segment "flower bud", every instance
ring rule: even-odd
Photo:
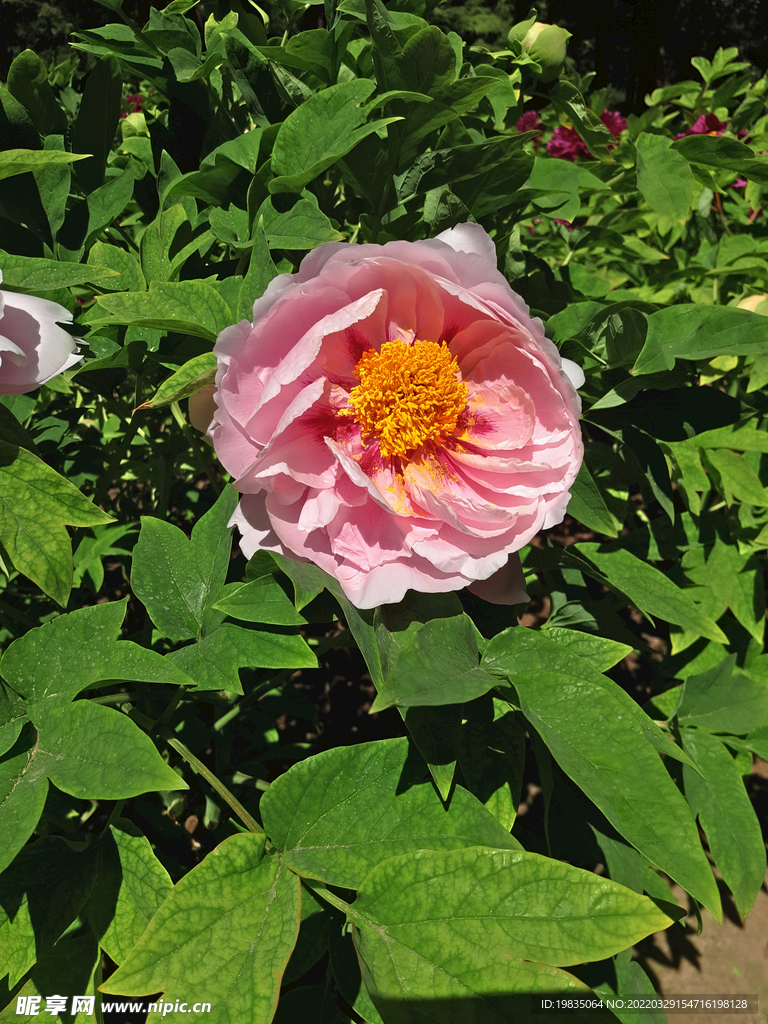
[[[571,36],[569,32],[558,26],[535,22],[528,30],[522,41],[522,49],[534,60],[540,65],[541,71],[539,78],[542,83],[550,83],[558,77],[565,61],[567,41]]]
[[[743,309],[768,316],[768,294],[764,293],[763,294],[751,295],[740,300],[737,304],[737,308]]]

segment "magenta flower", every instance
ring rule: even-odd
[[[627,120],[619,113],[615,111],[610,111],[606,109],[600,116],[601,121],[614,137],[618,138],[627,128],[628,124]]]
[[[560,126],[554,130],[553,134],[546,147],[549,155],[558,158],[570,160],[574,163],[579,156],[591,157],[589,150],[576,129]],[[601,121],[616,138],[627,128],[627,120],[617,112],[606,109],[600,117]],[[609,145],[608,150],[615,148]]]
[[[579,156],[590,155],[587,148],[575,129],[561,126],[554,130],[552,137],[547,143],[546,148],[550,156],[575,162]]]
[[[520,133],[531,131],[536,131],[540,133],[544,132],[544,126],[540,119],[538,111],[531,110],[524,113],[517,121],[515,127]],[[533,140],[535,153],[541,144],[541,135],[539,134]]]
[[[572,222],[565,220],[557,218],[553,218],[554,222],[559,224],[568,228],[569,232],[573,232],[573,226]]]
[[[46,299],[0,290],[0,394],[17,395],[32,391],[81,360],[76,342],[57,322],[72,322],[72,316],[65,307]]]
[[[687,131],[678,134],[674,136],[674,140],[693,135],[722,135],[728,126],[728,122],[720,121],[714,113],[701,114]]]
[[[372,244],[328,243],[308,254],[295,274],[278,275],[254,304],[253,318],[223,330],[217,341],[216,410],[208,434],[242,496],[232,521],[240,529],[242,551],[249,558],[260,548],[317,564],[337,579],[350,600],[361,609],[401,600],[408,589],[436,593],[472,586],[478,595],[501,604],[527,600],[517,553],[539,530],[561,522],[584,454],[579,427],[581,370],[564,359],[497,269],[494,243],[478,224],[463,224],[425,241]]]
[[[120,115],[121,119],[126,117],[130,114],[143,111],[143,94],[131,94],[124,97],[122,102],[125,109]]]

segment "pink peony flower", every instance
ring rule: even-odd
[[[605,110],[600,116],[600,120],[616,139],[627,129],[628,125],[627,119],[623,117],[620,113],[613,111]]]
[[[72,316],[62,305],[41,298],[0,290],[0,394],[16,395],[30,392],[78,362],[82,358],[78,353],[76,342],[57,322],[72,322]]]
[[[568,128],[561,126],[554,130],[553,134],[546,146],[548,154],[556,158],[567,159],[575,162],[578,157],[583,156],[591,158],[589,150],[575,128]],[[627,127],[628,121],[617,112],[606,110],[600,116],[601,121],[616,139]],[[611,150],[616,147],[610,144],[607,149]]]
[[[516,130],[522,133],[530,131],[536,131],[540,133],[544,132],[544,126],[540,119],[539,112],[535,110],[529,110],[522,115],[518,120],[515,125]],[[539,134],[533,139],[534,146],[534,150],[537,151],[541,143],[541,138]]]
[[[578,156],[590,156],[588,149],[575,129],[561,126],[555,129],[551,138],[547,143],[546,148],[550,156],[575,162]]]
[[[143,94],[131,94],[124,97],[122,101],[124,108],[120,115],[120,119],[125,119],[130,114],[143,111]]]
[[[239,527],[244,555],[264,549],[314,563],[335,577],[352,603],[363,609],[401,600],[408,589],[437,593],[466,587],[499,604],[527,600],[517,552],[539,531],[562,521],[583,453],[579,426],[581,370],[562,358],[497,269],[494,243],[480,226],[469,222],[443,232],[433,240],[371,244],[328,243],[309,253],[296,273],[277,276],[253,306],[253,325],[246,320],[224,330],[217,339],[216,411],[209,432],[217,453],[243,496],[231,521]]]
[[[517,121],[515,127],[518,132],[536,131],[540,131],[544,130],[540,118],[539,112],[535,110],[529,110],[522,115]]]
[[[674,136],[674,140],[693,135],[703,134],[714,135],[722,135],[728,126],[728,122],[720,121],[713,112],[699,116],[690,128],[684,132]]]

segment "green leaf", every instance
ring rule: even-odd
[[[696,828],[683,799],[658,756],[656,743],[649,742],[656,728],[649,718],[644,724],[639,717],[644,714],[623,690],[591,669],[588,662],[561,649],[540,632],[519,627],[498,635],[488,644],[482,663],[509,677],[518,693],[521,709],[564,772],[586,793],[621,835],[646,856],[653,865],[666,872],[719,917],[721,911],[716,883],[700,844]]]
[[[147,280],[153,283],[170,281],[172,276],[172,264],[171,247],[178,231],[188,220],[184,207],[180,202],[161,212],[153,222],[148,225],[141,239],[141,262],[144,275]]]
[[[695,444],[706,449],[721,448],[768,453],[768,432],[758,429],[757,419],[753,419],[744,426],[733,424],[700,433],[695,436]]]
[[[452,83],[456,72],[456,56],[447,36],[436,25],[429,25],[407,39],[401,51],[396,58],[396,63],[402,84],[402,88],[427,95],[436,95],[444,87]]]
[[[80,799],[107,800],[123,799],[154,791],[188,789],[187,785],[163,760],[151,739],[122,712],[83,699],[70,705],[52,708],[50,703],[30,707],[30,716],[38,731],[35,770],[44,772],[59,789]]]
[[[408,730],[410,736],[427,765],[440,796],[444,802],[448,800],[453,782],[461,734],[462,705],[446,705],[437,707],[411,707],[399,710]]]
[[[78,916],[93,886],[96,874],[97,860],[92,851],[75,852],[63,838],[46,836],[27,846],[0,877],[0,960],[8,974],[8,983],[12,988],[36,962],[50,955],[55,943]]]
[[[0,673],[7,683],[33,707],[43,705],[56,709],[66,706],[81,691],[107,680],[123,680],[182,685],[189,685],[193,682],[165,657],[131,642],[115,640],[124,619],[127,599],[78,609],[30,630],[9,645],[0,660]]]
[[[28,726],[28,734],[22,738],[14,748],[0,760],[0,828],[5,839],[0,849],[0,871],[4,871],[24,846],[38,823],[44,807],[49,786],[47,777],[36,771],[34,739],[31,728]]]
[[[268,197],[261,205],[256,214],[256,221],[263,219],[263,227],[270,249],[310,249],[326,242],[343,240],[343,236],[332,225],[328,217],[317,207],[317,201],[306,198],[299,199],[290,207],[282,211],[276,207],[274,198]],[[283,202],[278,200],[282,207]]]
[[[16,998],[11,1002],[0,1015],[2,1021],[13,1020],[15,1024],[38,1024],[41,1005],[45,1007],[48,994],[55,993],[64,996],[69,1007],[73,996],[93,996],[96,1001],[99,997],[97,986],[101,977],[101,959],[99,949],[92,935],[86,933],[73,936],[71,932],[61,939],[49,954],[41,958],[32,970],[28,980],[18,992],[19,997],[37,996],[40,1000],[33,1011],[22,1014],[16,1014]],[[58,1015],[51,1019],[59,1021],[67,1020],[74,1024],[93,1024],[94,1015],[81,1011],[73,1016]]]
[[[215,602],[214,607],[235,619],[251,622],[281,625],[297,625],[306,623],[306,619],[301,613],[296,611],[293,601],[273,575],[265,575],[246,584]]]
[[[226,302],[211,285],[198,281],[150,283],[149,291],[97,296],[97,302],[110,315],[91,320],[91,324],[123,324],[151,328],[163,331],[190,335],[214,342],[220,331],[232,323],[232,315]]]
[[[608,146],[615,143],[614,137],[594,112],[588,107],[582,94],[571,82],[558,81],[552,87],[549,93],[552,104],[559,113],[564,114],[573,125],[593,155],[603,160],[611,160],[608,150]]]
[[[630,645],[592,634],[555,626],[550,627],[545,624],[543,628],[547,639],[554,641],[559,647],[588,661],[596,672],[605,672],[616,665],[633,649]]]
[[[511,830],[516,819],[522,788],[526,741],[525,732],[519,712],[512,711],[506,702],[487,696],[465,706],[465,721],[462,727],[459,763],[466,785],[505,829]]]
[[[753,181],[763,184],[768,184],[768,159],[756,155],[750,147],[735,139],[725,136],[693,135],[676,140],[672,146],[688,161],[705,166],[730,169],[738,172]]]
[[[371,711],[378,711],[392,705],[400,707],[457,704],[472,700],[494,687],[495,681],[479,667],[479,654],[474,626],[454,594],[424,596],[413,592],[396,606],[384,606],[375,614],[376,642],[381,652],[384,671],[384,678]]]
[[[3,273],[3,287],[14,289],[35,295],[42,292],[84,284],[95,284],[112,286],[117,275],[116,271],[103,266],[68,263],[48,259],[13,255],[0,250],[0,267]]]
[[[668,576],[624,549],[601,551],[601,545],[590,543],[574,546],[574,552],[600,573],[600,577],[606,585],[624,595],[643,613],[650,616],[658,616],[689,631],[727,645],[727,637],[720,629],[685,592],[676,586]]]
[[[637,185],[643,197],[653,211],[676,222],[685,222],[690,213],[695,181],[693,173],[687,161],[676,149],[671,148],[671,141],[665,136],[642,133],[637,137]]]
[[[684,748],[695,759],[701,774],[683,768],[685,792],[692,811],[705,831],[709,847],[717,867],[733,895],[738,912],[743,920],[751,909],[761,888],[766,870],[766,851],[759,822],[746,790],[737,764],[722,742],[703,729],[681,729],[681,737]]]
[[[632,370],[632,374],[648,374],[672,369],[677,358],[696,360],[710,359],[725,352],[735,355],[759,355],[764,351],[766,320],[759,314],[731,307],[684,304],[661,309],[650,316],[647,340]]]
[[[88,76],[75,122],[72,128],[72,148],[75,153],[91,155],[88,160],[77,166],[76,175],[86,193],[92,192],[103,184],[107,161],[118,125],[121,107],[122,79],[119,62],[116,56],[111,54],[101,58]]]
[[[193,638],[200,639],[219,625],[225,616],[211,607],[225,580],[230,556],[232,537],[229,522],[237,503],[237,494],[231,486],[226,486],[213,507],[195,525],[189,540],[178,527],[154,517],[142,516],[140,538],[134,549],[131,581],[134,592],[146,607],[154,623],[163,634],[175,642]]]
[[[271,557],[278,566],[292,581],[294,588],[296,609],[300,611],[326,588],[338,598],[342,593],[341,587],[335,579],[312,563],[302,562],[277,554],[272,554]],[[249,567],[259,556],[258,552],[249,563]],[[259,576],[264,575],[263,571],[259,572]],[[350,629],[355,629],[350,624]],[[275,571],[269,568],[269,572]],[[355,636],[357,641],[357,632]]]
[[[105,184],[90,193],[86,201],[88,212],[88,225],[86,239],[87,244],[93,242],[103,229],[108,226],[123,212],[133,196],[134,184],[134,175],[131,161],[128,166],[116,176],[107,180]]]
[[[100,988],[103,992],[125,996],[164,994],[166,1004],[190,999],[190,978],[194,978],[206,1001],[216,1007],[216,1024],[242,1024],[244,1020],[271,1021],[277,1004],[280,980],[298,935],[301,896],[299,877],[286,869],[278,856],[263,857],[264,837],[242,834],[229,837],[176,884],[123,964]],[[161,1011],[150,1014],[148,1024],[163,1020]]]
[[[65,219],[67,202],[71,188],[71,167],[67,164],[46,165],[33,172],[42,205],[46,213],[52,238],[54,240]],[[64,151],[64,135],[48,135],[43,142],[46,151]]]
[[[394,31],[394,16],[384,6],[381,0],[365,0],[365,18],[372,41],[371,54],[377,84],[380,92],[402,85],[396,58],[402,53],[402,48]]]
[[[329,944],[330,962],[334,980],[343,996],[354,1010],[368,1024],[385,1024],[372,1002],[362,979],[360,966],[352,936],[349,932],[339,929],[331,932]]]
[[[583,984],[555,967],[606,958],[661,928],[669,927],[670,919],[647,898],[596,875],[536,854],[474,847],[448,852],[420,851],[390,858],[374,868],[364,881],[354,902],[355,941],[366,986],[383,1019],[392,1023],[449,1020],[462,1024],[482,1020],[494,1024],[529,1019],[532,993],[570,992]]]
[[[519,845],[470,792],[456,786],[445,808],[429,782],[423,782],[424,762],[413,751],[405,737],[330,749],[298,763],[277,779],[261,799],[260,810],[267,835],[283,855],[284,862],[303,876],[321,879],[332,885],[357,888],[373,866],[393,856],[426,848],[443,850],[482,845],[518,850]]]
[[[738,621],[758,643],[762,644],[765,627],[766,602],[762,568],[756,555],[752,553],[740,554],[735,545],[726,543],[718,537],[709,554],[705,566],[686,569],[687,576],[694,583],[709,590],[716,598],[718,605],[723,611],[728,607]]]
[[[152,398],[140,405],[138,409],[156,409],[184,399],[189,397],[214,381],[217,363],[217,359],[212,352],[205,352],[189,360],[163,382]]]
[[[87,155],[74,154],[56,150],[48,150],[40,151],[24,149],[11,149],[0,152],[0,180],[55,165],[69,164],[81,160],[87,159]]]
[[[301,896],[301,923],[297,942],[282,979],[283,986],[297,980],[319,961],[328,950],[331,933],[343,927],[344,921],[339,911],[317,897],[307,885],[302,885]]]
[[[268,183],[270,192],[298,192],[321,173],[344,156],[364,138],[399,118],[389,118],[366,123],[367,112],[361,105],[375,89],[374,83],[365,79],[356,79],[328,87],[311,97],[289,115],[281,125],[272,152],[272,171],[277,176]]]
[[[238,673],[239,668],[278,668],[282,669],[317,668],[317,659],[305,640],[297,634],[284,634],[274,631],[248,629],[226,622],[196,643],[172,652],[166,657],[196,681],[198,690],[223,689],[242,694]]]
[[[270,118],[265,111],[265,105],[273,116],[273,109],[276,104],[277,96],[275,84],[270,73],[270,64],[262,53],[236,28],[221,33],[229,70],[241,94],[251,118],[256,125],[265,127],[270,124]]]
[[[72,564],[71,543],[64,525],[93,526],[113,520],[99,509],[74,486],[30,452],[0,440],[0,540],[14,566],[31,579],[49,596],[63,607],[66,603],[72,586]]]
[[[26,704],[20,696],[0,682],[0,756],[11,749],[16,742],[28,718],[26,711]]]
[[[611,537],[617,537],[621,525],[610,511],[596,481],[588,469],[586,462],[582,462],[578,475],[570,488],[571,496],[568,506],[568,513],[585,526]]]
[[[756,472],[743,456],[735,452],[724,449],[707,450],[706,460],[716,471],[720,479],[719,488],[730,505],[735,497],[738,502],[762,508],[768,506],[768,489],[763,486]]]
[[[264,227],[264,221],[258,217],[253,226],[253,245],[251,250],[248,268],[241,286],[238,302],[238,315],[252,323],[254,302],[263,295],[269,283],[278,273],[269,251],[269,246]]]
[[[632,959],[632,950],[627,950],[613,957],[613,965],[615,972],[615,982],[593,983],[593,991],[604,999],[619,997],[612,1005],[612,1013],[624,1024],[668,1024],[668,1019],[660,1004],[660,1000],[656,988],[646,972],[638,962]],[[601,971],[601,977],[606,975]]]
[[[84,914],[100,945],[117,964],[122,964],[173,887],[169,874],[154,854],[148,840],[132,822],[120,818],[109,830],[104,842],[96,888],[89,898]]]
[[[123,291],[141,291],[146,289],[147,284],[138,261],[129,251],[97,240],[88,253],[88,265],[95,271],[100,269],[109,270],[120,277],[109,279],[105,285],[111,289]],[[70,263],[65,266],[78,266]],[[66,264],[57,264],[62,267]]]
[[[209,221],[216,238],[240,250],[251,248],[252,244],[250,219],[247,211],[231,204],[226,209],[214,207],[210,209]]]
[[[231,185],[244,169],[252,176],[258,167],[262,133],[261,128],[256,128],[219,146],[202,159],[199,170],[171,179],[162,197],[165,204],[175,195],[189,195],[216,206],[222,206],[231,201]]]
[[[741,735],[768,726],[768,686],[735,669],[736,654],[732,654],[711,669],[703,673],[689,676],[684,682],[677,712],[678,720],[684,725],[701,727],[716,732],[726,732]]]
[[[536,158],[526,187],[539,193],[532,198],[535,205],[552,216],[556,215],[561,219],[572,221],[577,214],[581,204],[579,193],[579,174],[575,165],[567,161]]]
[[[8,72],[7,86],[12,95],[25,107],[39,133],[43,136],[54,134],[65,135],[67,128],[67,119],[63,110],[58,104],[53,90],[49,84],[47,70],[39,56],[32,49],[26,49],[15,57]]]

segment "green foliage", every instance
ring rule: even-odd
[[[768,758],[765,555],[768,545],[767,324],[768,258],[763,193],[768,180],[767,80],[751,81],[733,48],[693,61],[700,79],[657,89],[624,131],[603,117],[609,94],[576,75],[553,81],[524,39],[542,10],[514,28],[511,5],[435,9],[419,0],[282,3],[270,21],[257,4],[173,1],[162,10],[103,0],[104,15],[76,32],[75,48],[90,61],[87,77],[20,52],[0,93],[1,287],[61,303],[72,313],[83,362],[30,394],[3,397],[0,406],[0,832],[0,957],[10,1018],[18,996],[94,994],[99,1021],[103,995],[160,998],[150,1022],[197,986],[218,1021],[529,1021],[536,996],[652,995],[654,988],[629,948],[681,917],[662,874],[721,919],[721,902],[711,859],[744,918],[765,878],[765,846],[744,779],[754,755]],[[500,268],[565,357],[582,365],[584,463],[572,490],[565,527],[543,532],[520,556],[538,615],[532,625],[468,593],[416,594],[369,611],[351,605],[338,582],[315,565],[259,550],[248,564],[231,544],[239,481],[229,481],[179,405],[214,382],[213,343],[319,244],[424,239],[474,219],[494,241]],[[361,741],[342,746],[317,718],[337,679],[358,683],[374,719],[348,712]],[[556,129],[574,129],[583,143],[570,161],[546,150]],[[530,779],[541,787],[543,824],[523,815]],[[524,133],[515,126],[535,106],[540,122]],[[100,950],[118,966],[105,980]],[[698,132],[706,114],[725,127]]]

